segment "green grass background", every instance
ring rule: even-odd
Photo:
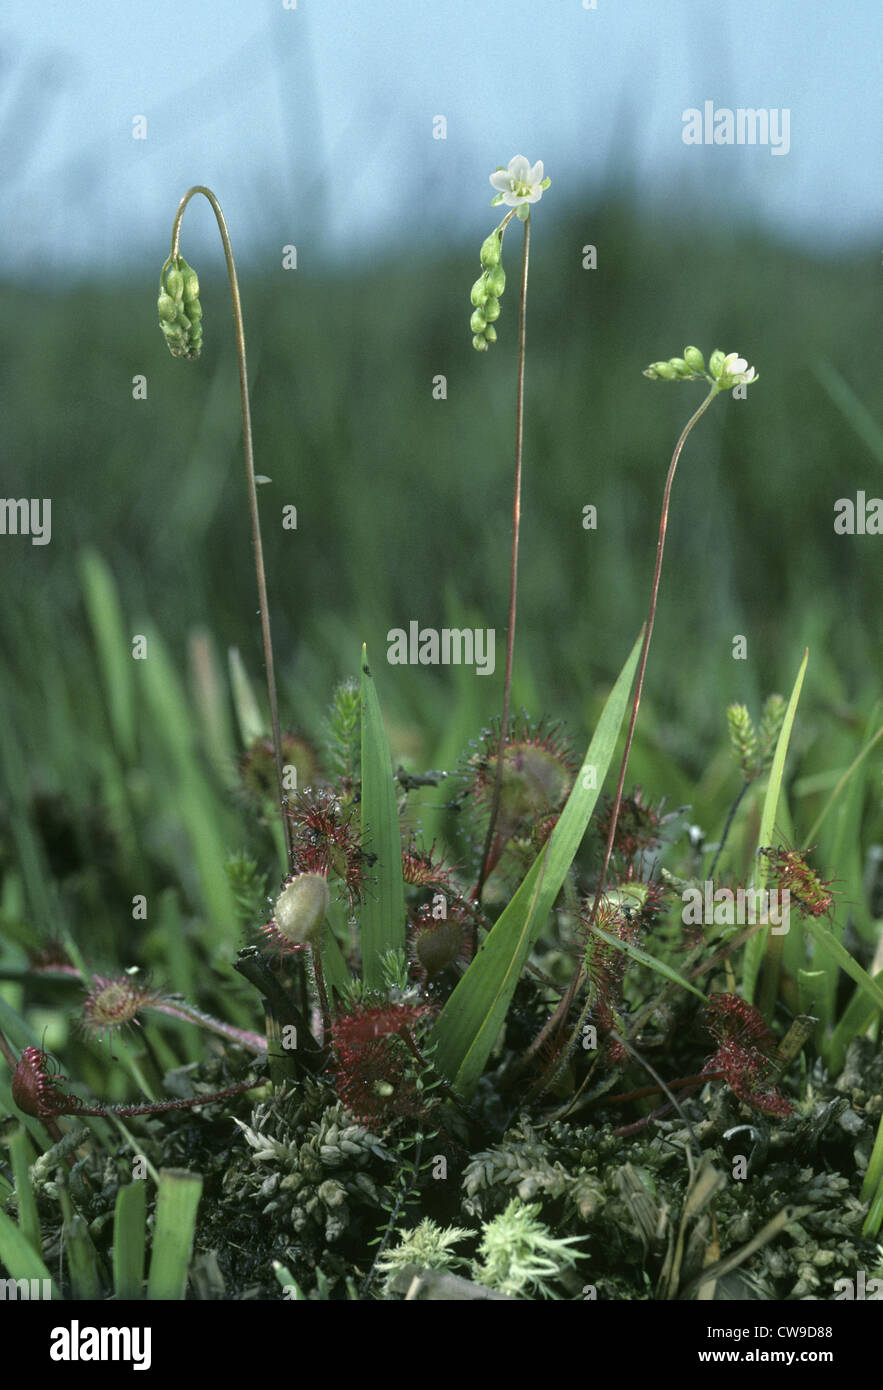
[[[725,704],[790,691],[805,645],[811,657],[793,745],[791,812],[805,831],[839,773],[861,748],[881,685],[880,537],[833,535],[834,502],[842,496],[883,495],[883,433],[874,418],[876,250],[841,255],[795,250],[754,227],[689,223],[616,192],[555,219],[535,209],[528,314],[524,503],[513,705],[564,719],[579,753],[646,614],[664,476],[678,431],[701,398],[701,386],[645,381],[643,366],[694,345],[740,351],[761,374],[743,402],[719,399],[689,439],[676,479],[658,613],[630,778],[717,833],[739,781],[725,743]],[[235,357],[223,262],[214,241],[186,227],[181,249],[200,273],[206,342],[199,364],[172,361],[156,324],[156,283],[166,248],[127,281],[0,287],[8,347],[0,366],[5,496],[52,498],[52,544],[38,548],[22,537],[0,537],[0,872],[0,965],[12,971],[32,943],[71,931],[94,970],[137,961],[225,1016],[254,1024],[254,999],[226,964],[241,932],[222,866],[227,853],[249,844],[272,869],[271,848],[236,794],[230,766],[239,749],[225,656],[236,645],[259,691],[262,664],[242,465]],[[506,623],[520,230],[513,224],[503,254],[509,278],[495,348],[481,356],[471,349],[469,287],[478,272],[478,243],[433,256],[414,243],[405,259],[315,273],[241,267],[258,469],[273,480],[260,490],[283,723],[315,738],[334,683],[357,673],[361,641],[367,642],[394,754],[413,769],[448,766],[500,709]],[[497,674],[386,665],[386,631],[417,618],[423,626],[492,626],[497,632]],[[858,797],[855,853],[883,835],[877,749]],[[79,1077],[108,1086],[50,998],[28,1015],[50,1026],[46,1045],[76,1047]],[[148,895],[148,921],[132,922],[131,897]],[[133,635],[148,635],[148,661],[130,659]],[[441,823],[428,792],[420,810],[430,831]],[[282,530],[282,506],[298,507],[298,531]],[[584,244],[598,246],[598,270],[581,268]],[[585,504],[598,507],[598,531],[582,530]],[[736,634],[748,637],[748,661],[731,659]],[[147,400],[131,398],[135,375],[147,376]],[[432,399],[435,375],[447,377],[447,400]],[[5,997],[24,1007],[22,986],[7,983]]]

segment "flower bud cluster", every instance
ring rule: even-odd
[[[202,309],[199,300],[199,284],[197,275],[181,256],[168,257],[162,269],[158,307],[160,327],[164,334],[171,354],[175,357],[198,358],[202,342]]]
[[[667,380],[687,380],[704,379],[724,390],[740,385],[747,385],[758,379],[754,367],[749,368],[746,360],[735,353],[726,354],[718,349],[712,353],[706,370],[703,354],[695,346],[687,346],[682,357],[674,357],[666,361],[653,362],[643,373],[647,378]]]
[[[497,337],[495,323],[500,314],[500,298],[504,290],[506,277],[501,261],[503,230],[499,227],[485,239],[481,248],[480,257],[483,273],[472,287],[471,296],[473,311],[470,321],[470,327],[473,334],[473,347],[479,351],[486,351],[490,343],[495,342]]]

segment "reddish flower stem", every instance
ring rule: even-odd
[[[602,867],[589,920],[594,924],[604,890],[620,812],[627,769],[642,692],[650,642],[654,625],[672,487],[679,457],[689,434],[719,390],[716,383],[683,429],[675,447],[669,467],[664,490],[655,565],[651,588],[650,601],[639,663],[635,690]],[[585,972],[580,964],[553,1015],[527,1050],[521,1065],[526,1066],[551,1034],[559,1035],[563,1032],[569,1011]],[[562,1060],[558,1054],[530,1092],[529,1101],[546,1089]],[[574,1029],[573,1038],[578,1037],[585,1011]]]
[[[513,494],[513,525],[510,570],[510,596],[503,700],[498,757],[492,805],[479,875],[472,896],[479,903],[485,881],[502,848],[494,842],[501,798],[505,747],[508,734],[516,616],[521,503],[526,325],[526,306],[530,237],[530,216],[523,222],[524,233],[519,316],[519,336],[516,397],[515,464]],[[477,950],[477,926],[473,942],[473,956]]]

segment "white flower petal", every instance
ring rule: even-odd
[[[543,172],[544,168],[543,161],[538,161],[529,171],[526,180],[529,184],[534,185],[541,184],[544,176]]]
[[[500,192],[506,192],[511,186],[511,182],[507,171],[502,170],[490,175],[489,181],[494,189]]]
[[[523,155],[516,155],[510,161],[508,168],[508,176],[511,181],[520,183],[527,182],[530,169],[528,161]]]

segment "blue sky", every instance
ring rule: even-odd
[[[278,257],[280,244],[295,243],[302,262],[390,253],[404,241],[475,238],[488,228],[489,173],[516,153],[543,160],[553,183],[547,201],[591,206],[612,170],[651,211],[661,197],[695,212],[759,220],[792,240],[828,251],[876,237],[880,206],[879,105],[880,6],[876,0],[831,4],[760,0],[726,6],[688,0],[598,0],[591,10],[580,0],[407,0],[299,0],[292,10],[281,0],[95,0],[85,4],[5,0],[0,25],[1,275],[90,271],[101,265],[130,263],[167,240],[177,199],[194,181],[211,185],[221,198],[239,251],[252,259]],[[790,151],[778,158],[769,147],[685,145],[682,113],[708,101],[718,109],[759,108],[790,112]],[[132,138],[136,116],[146,116],[147,139]],[[447,122],[446,140],[433,139],[433,117]]]

